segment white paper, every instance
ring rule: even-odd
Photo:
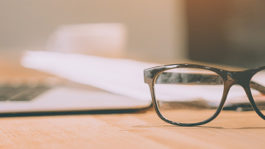
[[[75,82],[100,88],[110,92],[144,100],[149,100],[151,99],[148,86],[144,82],[143,69],[151,67],[158,64],[152,64],[140,62],[135,61],[126,59],[115,59],[98,57],[94,56],[90,56],[78,54],[70,54],[54,52],[36,51],[28,51],[22,60],[22,65],[26,67],[39,70],[53,74],[63,78],[65,78]]]

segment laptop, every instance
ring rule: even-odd
[[[91,87],[85,87],[74,85],[51,85],[43,83],[38,84],[25,83],[21,84],[0,84],[0,114],[28,114],[33,113],[68,112],[95,111],[111,111],[132,110],[136,110],[146,108],[150,106],[150,101],[136,99],[112,93],[95,88]]]
[[[60,81],[43,80],[38,83],[30,81],[25,81],[22,84],[21,81],[15,81],[18,83],[0,83],[0,115],[20,115],[43,114],[53,114],[81,112],[121,112],[133,111],[143,109],[150,107],[151,103],[151,99],[143,100],[132,96],[128,96],[97,87],[92,85],[79,83],[62,77],[57,75]]]

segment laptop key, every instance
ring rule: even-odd
[[[5,85],[0,85],[0,102],[7,101],[28,101],[32,100],[36,97],[49,89],[49,87],[42,84],[34,86],[27,85],[25,84],[17,86],[13,86],[9,84],[3,84]]]
[[[4,95],[0,95],[0,101],[5,101],[9,98],[8,97]]]
[[[37,87],[33,87],[35,88],[30,87],[28,88],[24,91],[19,94],[16,94],[18,95],[12,97],[9,99],[7,100],[10,101],[30,101],[34,99],[36,97],[49,89],[49,87],[43,86],[39,86]]]
[[[22,91],[22,87],[18,87],[9,85],[8,84],[6,85],[2,85],[0,88],[0,101],[6,101],[11,97],[17,94]]]

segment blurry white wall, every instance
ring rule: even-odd
[[[185,57],[186,50],[185,37],[186,34],[185,25],[184,5],[183,0],[163,0],[158,1],[150,0],[18,0],[0,0],[0,50],[23,50],[28,49],[32,50],[39,49],[46,47],[48,37],[56,30],[58,26],[69,24],[100,23],[121,23],[125,25],[128,30],[128,35],[127,39],[126,52],[129,56],[150,59],[172,59]]]

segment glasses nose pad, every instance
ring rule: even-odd
[[[224,105],[228,95],[230,89],[232,85],[233,84],[226,84],[228,85],[224,85],[224,88],[222,98],[220,103],[219,106],[218,110],[221,111]]]
[[[243,87],[246,94],[249,100],[252,105],[256,105],[252,96],[252,94],[250,88],[251,87],[246,86],[244,87]]]
[[[251,103],[252,107],[255,111],[261,118],[265,120],[265,117],[262,113],[258,108],[253,98],[250,87],[249,86],[245,86],[243,87],[248,98],[250,103]]]

